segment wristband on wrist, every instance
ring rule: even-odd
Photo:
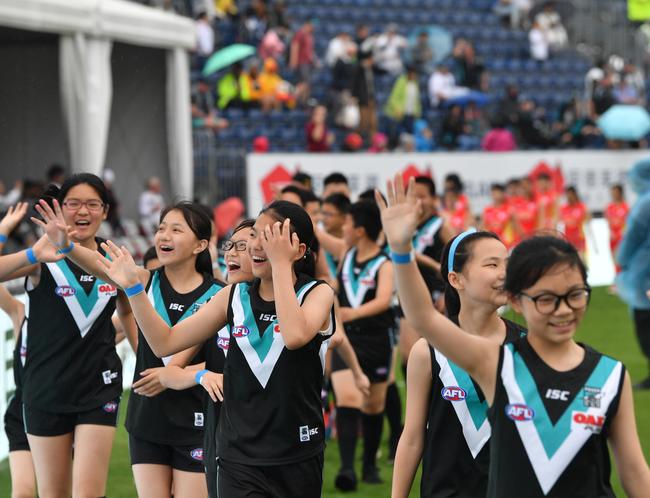
[[[71,252],[74,248],[74,243],[71,241],[70,241],[68,246],[59,248],[58,251],[61,254],[67,254]]]
[[[34,253],[33,248],[31,247],[26,250],[26,256],[30,264],[37,264],[38,262],[38,260]]]
[[[201,384],[201,383],[203,376],[209,371],[206,369],[196,371],[195,378],[197,384]]]
[[[130,287],[124,289],[124,291],[127,297],[132,297],[144,291],[144,286],[140,282]]]
[[[0,243],[6,243],[8,239],[7,235],[1,234],[0,235]]]
[[[408,264],[415,259],[415,255],[413,249],[407,253],[396,253],[391,250],[390,256],[391,260],[394,264],[403,265]]]

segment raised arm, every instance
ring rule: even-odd
[[[5,287],[0,285],[0,309],[6,313],[10,318],[12,322],[14,338],[17,338],[19,333],[24,316],[25,305],[20,301],[12,296],[10,292]]]
[[[10,206],[7,212],[0,222],[0,252],[7,241],[7,238],[16,227],[23,219],[27,211],[29,204],[26,202],[20,202],[14,206]]]
[[[186,319],[171,327],[160,317],[145,294],[143,286],[138,277],[138,269],[126,247],[119,248],[110,241],[103,245],[108,257],[96,256],[110,280],[120,287],[124,289],[138,324],[153,352],[159,357],[167,356],[177,353],[195,345],[201,344],[206,340],[215,335],[227,323],[227,310],[231,286],[226,287],[219,292],[195,313]]]
[[[313,291],[309,293],[302,306],[298,301],[294,289],[292,264],[300,254],[300,244],[296,234],[290,234],[290,220],[286,219],[282,225],[278,222],[270,226],[265,227],[262,239],[262,246],[271,264],[275,305],[281,334],[288,349],[297,349],[303,346],[313,339],[318,332],[325,329],[329,323],[331,310],[334,298],[334,291],[327,285],[319,285]]]
[[[468,334],[435,310],[425,283],[416,265],[415,258],[410,257],[410,262],[399,264],[398,258],[394,256],[394,273],[401,305],[406,317],[422,337],[475,378],[478,382],[490,404],[493,399],[499,351],[499,346],[486,339]],[[381,212],[383,227],[392,252],[398,255],[407,255],[412,252],[411,239],[417,225],[418,214],[421,207],[413,192],[414,179],[411,179],[408,191],[405,195],[401,175],[396,175],[394,182],[388,182],[388,191],[389,207],[377,192],[376,196]]]

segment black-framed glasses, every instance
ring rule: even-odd
[[[536,296],[531,296],[522,292],[520,295],[529,299],[533,302],[537,311],[542,314],[548,315],[554,313],[559,307],[561,302],[564,301],[568,307],[575,311],[581,310],[587,307],[590,300],[591,288],[585,287],[586,288],[575,289],[563,295],[558,295],[551,293],[543,293]]]
[[[90,211],[98,212],[102,210],[104,206],[104,203],[98,200],[93,199],[85,201],[78,199],[68,199],[63,202],[63,206],[72,211],[76,211],[80,209],[84,205]]]
[[[221,249],[225,252],[230,251],[234,247],[236,251],[245,251],[247,248],[247,241],[245,240],[236,241],[230,240],[224,240],[221,244]]]

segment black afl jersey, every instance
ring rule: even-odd
[[[585,351],[584,359],[576,368],[565,372],[555,371],[544,362],[533,349],[525,337],[501,348],[494,403],[489,412],[492,434],[488,496],[494,498],[527,497],[614,497],[610,482],[610,464],[607,439],[611,422],[617,411],[624,375],[623,364],[582,344]]]
[[[379,281],[379,271],[382,265],[390,261],[388,255],[382,251],[375,256],[365,261],[359,262],[356,259],[357,252],[356,248],[352,248],[345,254],[338,277],[339,285],[339,300],[342,307],[357,308],[363,304],[373,300],[376,296],[376,291]],[[346,331],[362,330],[368,333],[374,333],[392,329],[395,323],[394,314],[390,308],[383,312],[372,316],[363,318],[346,323]]]
[[[422,498],[463,497],[484,497],[487,491],[489,458],[490,425],[487,419],[488,405],[480,388],[466,372],[435,349],[430,347],[432,382],[423,456],[423,469],[421,483],[421,494]],[[503,319],[506,325],[506,334],[504,344],[517,340],[526,333],[525,329],[513,322]],[[455,317],[454,322],[459,323]]]
[[[25,360],[23,376],[23,403],[43,411],[57,413],[70,413],[90,410],[120,396],[122,389],[122,366],[115,349],[115,331],[111,321],[116,305],[117,288],[85,272],[71,261],[65,259],[58,262],[41,264],[40,281],[35,288],[27,278],[26,285],[29,302],[27,328],[23,332],[23,342],[29,352]]]
[[[443,219],[436,214],[419,225],[412,239],[412,245],[415,252],[429,257],[437,262],[441,262],[442,253],[445,245],[440,236],[440,230],[443,224]],[[444,291],[444,282],[439,273],[432,268],[426,265],[418,263],[418,267],[428,288],[431,292],[435,290]]]
[[[204,416],[203,403],[204,389],[199,385],[180,391],[168,389],[153,397],[142,396],[132,391],[129,400],[126,421],[126,428],[130,434],[141,439],[161,444],[178,445],[200,445],[203,439]],[[205,275],[202,283],[194,290],[186,294],[177,293],[172,287],[165,274],[164,267],[152,272],[146,290],[149,299],[159,315],[169,326],[173,326],[194,313],[224,286],[209,275]],[[149,368],[164,367],[172,357],[157,358],[150,347],[140,329],[133,383],[141,378],[140,373]],[[190,365],[206,361],[203,349],[191,360]]]
[[[330,326],[325,330],[320,332],[307,344],[296,350],[286,349],[276,314],[275,303],[262,300],[259,295],[259,279],[249,283],[239,283],[232,287],[228,315],[228,320],[231,327],[231,337],[224,370],[224,397],[217,432],[218,456],[224,460],[249,465],[281,465],[302,461],[324,451],[324,427],[320,394],[322,386],[325,354],[335,326],[333,307],[330,313]],[[294,287],[299,303],[303,303],[307,295],[317,286],[326,284],[301,273]]]

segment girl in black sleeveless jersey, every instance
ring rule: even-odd
[[[136,367],[126,420],[134,479],[140,497],[170,497],[173,488],[175,497],[194,497],[207,496],[206,482],[203,473],[203,434],[204,420],[202,388],[195,384],[206,372],[202,369],[205,359],[203,351],[189,350],[161,359],[155,356],[140,333],[137,338]],[[161,267],[153,271],[137,267],[136,271],[140,284],[159,315],[170,325],[183,321],[211,299],[224,286],[214,280],[208,244],[211,236],[211,220],[196,204],[181,202],[164,210],[154,240],[157,257]],[[59,209],[55,202],[54,212],[45,205],[42,209],[50,237],[58,244],[65,244],[65,233]],[[95,255],[81,248],[75,248],[67,255],[97,275],[107,279]],[[181,368],[188,363],[197,366],[193,368]]]
[[[33,463],[26,434],[24,428],[22,412],[22,371],[24,359],[24,350],[22,342],[22,329],[24,325],[25,305],[20,301],[12,296],[4,286],[0,286],[0,307],[12,320],[15,343],[13,358],[13,372],[15,384],[15,391],[8,403],[4,418],[5,433],[9,444],[9,463],[12,487],[12,497],[23,497],[27,498],[36,497],[36,483]],[[2,251],[9,235],[20,223],[27,212],[28,204],[23,202],[9,208],[7,213],[0,222],[0,252]]]
[[[127,251],[108,244],[111,260],[102,260],[107,272],[115,282],[127,289],[135,316],[152,349],[159,355],[171,354],[210,339],[228,323],[231,327],[231,335],[224,370],[224,401],[217,430],[218,458],[217,488],[219,497],[237,498],[252,495],[274,497],[300,496],[308,498],[321,496],[324,440],[320,391],[322,383],[324,351],[333,328],[333,291],[328,285],[314,280],[311,247],[314,236],[312,222],[303,208],[283,201],[273,203],[260,214],[251,232],[248,247],[256,281],[227,286],[192,316],[173,327],[162,321],[144,295],[132,287],[138,284],[136,267]]]
[[[468,374],[421,338],[412,349],[408,365],[406,425],[399,443],[393,474],[392,493],[393,498],[408,497],[421,457],[423,465],[420,494],[424,498],[451,496],[484,497],[487,491],[490,429],[487,419],[487,404],[482,393]],[[445,281],[445,297],[447,312],[462,329],[500,344],[518,339],[523,332],[521,327],[499,316],[497,310],[508,302],[503,288],[506,268],[507,248],[492,232],[467,232],[451,240],[442,253],[442,275]]]
[[[435,310],[410,252],[412,232],[416,225],[419,206],[411,189],[405,194],[400,176],[389,182],[389,207],[380,200],[384,230],[393,252],[398,291],[404,311],[420,333],[439,351],[471,376],[476,381],[490,406],[488,413],[491,429],[488,498],[533,497],[612,497],[608,440],[616,459],[620,478],[627,495],[635,498],[646,496],[650,487],[650,470],[644,458],[637,434],[629,375],[621,363],[573,340],[573,336],[587,309],[590,292],[586,282],[586,269],[575,249],[566,241],[552,237],[534,237],[519,244],[509,258],[504,287],[515,310],[525,317],[529,334],[502,346],[486,338],[464,332],[458,326]],[[455,398],[458,390],[450,391],[448,395]]]
[[[25,343],[28,352],[23,373],[23,415],[37,478],[39,494],[45,497],[61,497],[74,496],[104,496],[122,386],[120,361],[115,349],[115,332],[110,319],[116,308],[123,317],[129,311],[128,303],[119,298],[117,289],[109,283],[95,278],[76,265],[63,260],[65,252],[70,252],[72,245],[84,247],[97,257],[100,244],[96,234],[107,213],[107,193],[103,182],[93,174],[78,174],[66,179],[59,192],[54,186],[49,192],[63,205],[62,214],[66,224],[74,227],[73,244],[56,248],[45,235],[26,251],[6,256],[0,260],[0,278],[29,277],[26,282],[29,304]],[[75,458],[71,459],[73,442]],[[42,226],[43,221],[32,219]]]

